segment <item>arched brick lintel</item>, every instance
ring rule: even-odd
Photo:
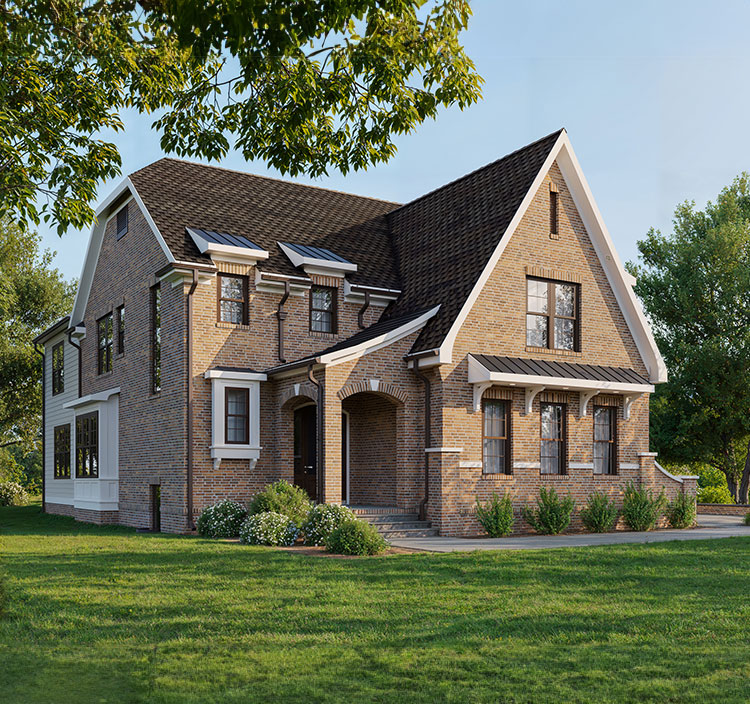
[[[299,397],[308,398],[316,402],[318,398],[318,393],[317,389],[313,384],[307,383],[298,383],[286,389],[281,395],[280,400],[280,404],[282,407],[286,405],[294,399]]]
[[[376,379],[370,379],[349,384],[341,388],[337,393],[338,398],[342,401],[348,397],[358,393],[376,393],[391,397],[393,399],[403,404],[407,402],[407,395],[404,390],[392,384]]]

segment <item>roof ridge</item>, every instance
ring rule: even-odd
[[[294,181],[278,177],[263,175],[231,168],[184,159],[180,159],[168,156],[164,156],[129,174],[130,177],[141,172],[160,162],[167,161],[194,166],[223,171],[236,174],[280,183],[306,189],[314,189],[360,199],[374,201],[391,205],[402,207],[404,204],[394,201],[344,191],[315,185],[299,183]]]
[[[521,152],[525,151],[546,140],[554,136],[558,136],[567,130],[563,127],[555,131],[511,152],[448,182],[441,185],[394,209],[389,215],[414,204],[426,198],[431,195],[456,184],[509,158]]]

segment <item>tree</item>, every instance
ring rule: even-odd
[[[8,0],[0,4],[0,211],[20,222],[53,221],[61,234],[69,225],[80,227],[93,221],[92,202],[98,183],[119,173],[121,162],[116,146],[96,137],[103,129],[122,130],[119,111],[128,107],[160,115],[153,125],[162,132],[162,148],[176,154],[218,159],[234,146],[248,159],[260,159],[284,173],[322,175],[331,167],[345,173],[387,160],[395,153],[394,136],[409,133],[443,106],[466,107],[479,99],[481,82],[458,40],[470,17],[469,0],[243,0],[205,3],[180,0]]]
[[[750,476],[750,373],[750,200],[750,175],[742,174],[701,212],[690,202],[682,203],[675,211],[673,232],[667,236],[652,228],[638,245],[642,265],[629,264],[629,269],[638,278],[635,288],[653,325],[655,337],[669,370],[669,381],[658,387],[652,402],[652,436],[655,447],[667,460],[681,462],[704,461],[723,471],[734,498],[746,503]]]
[[[60,317],[60,312],[70,309],[74,293],[74,283],[66,283],[57,269],[51,267],[52,254],[49,250],[39,251],[40,236],[11,223],[7,218],[0,218],[0,449],[22,443],[25,452],[31,451],[39,436],[41,407],[40,358],[35,352],[32,340]]]

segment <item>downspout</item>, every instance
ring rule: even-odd
[[[78,398],[82,397],[82,352],[81,347],[78,343],[73,342],[72,335],[73,330],[68,330],[68,339],[69,343],[78,350]]]
[[[193,428],[194,406],[194,386],[192,378],[193,358],[192,342],[193,338],[192,328],[193,324],[193,295],[198,284],[198,269],[193,269],[193,279],[187,297],[186,334],[187,398],[187,424],[186,439],[187,443],[186,454],[186,482],[188,526],[189,530],[194,530],[193,517]]]
[[[276,315],[278,320],[278,358],[281,363],[286,363],[284,352],[284,322],[287,316],[284,306],[290,294],[290,282],[288,278],[284,282],[284,293],[279,302]]]
[[[317,457],[316,478],[318,498],[317,496],[318,503],[322,502],[325,487],[324,474],[324,441],[323,430],[324,426],[323,419],[323,384],[313,376],[313,364],[308,364],[308,379],[317,387],[317,411],[316,415],[317,435]]]
[[[412,371],[424,383],[424,395],[425,399],[424,408],[424,429],[425,450],[431,446],[431,383],[429,377],[418,369],[418,360],[415,359]],[[429,498],[429,453],[424,451],[424,497],[419,506],[419,520],[426,520],[426,508]]]
[[[364,297],[365,295],[365,300],[364,304],[358,313],[358,322],[359,328],[363,329],[367,326],[364,323],[364,316],[366,312],[370,305],[370,292],[365,290]]]
[[[34,344],[35,352],[41,356],[42,366],[42,434],[41,432],[42,440],[42,512],[46,512],[45,506],[46,500],[46,357],[44,351],[40,351],[36,342]]]

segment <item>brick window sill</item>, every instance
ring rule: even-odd
[[[481,479],[491,481],[513,481],[515,478],[513,474],[497,473],[481,473]]]
[[[251,326],[244,324],[237,324],[229,322],[221,321],[217,321],[214,325],[218,328],[224,329],[239,330],[251,330]]]
[[[571,481],[571,473],[565,474],[544,474],[540,473],[540,478],[545,481],[549,480],[550,481]]]
[[[524,350],[528,353],[539,354],[544,354],[558,356],[579,358],[582,356],[582,352],[569,350],[544,348],[540,347],[526,346]]]

